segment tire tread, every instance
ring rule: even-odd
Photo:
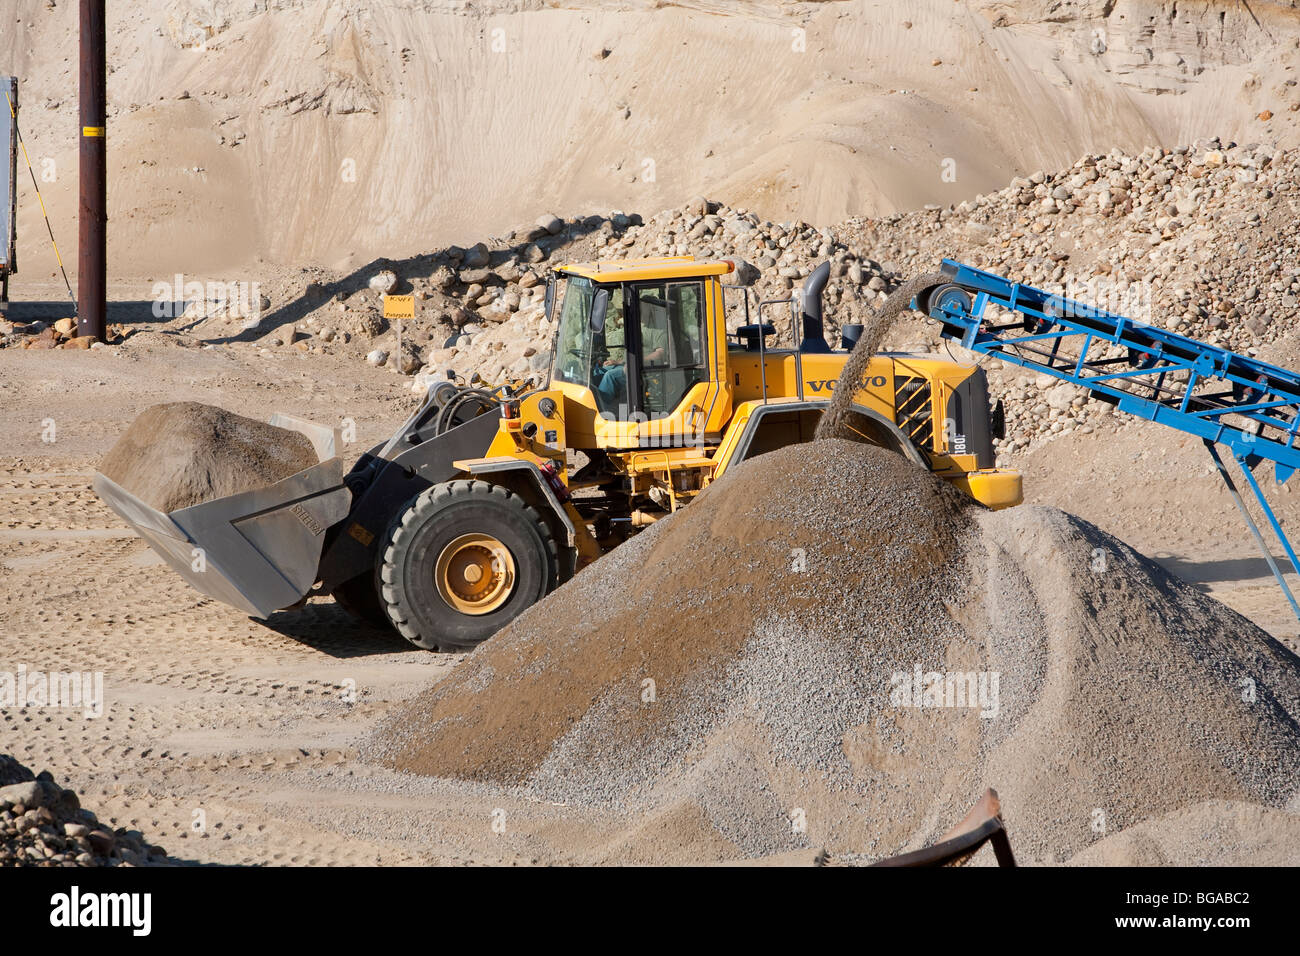
[[[534,508],[518,495],[502,485],[475,479],[456,479],[434,485],[416,496],[391,523],[377,568],[377,583],[382,605],[394,628],[407,640],[416,646],[427,650],[459,652],[469,649],[452,642],[425,637],[418,629],[400,591],[401,569],[399,563],[417,530],[432,515],[453,501],[488,495],[509,507],[516,508],[536,527],[550,556],[550,567],[547,593],[555,588],[558,565],[558,546],[548,524]]]

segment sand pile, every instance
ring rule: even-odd
[[[185,402],[150,406],[137,418],[100,463],[100,472],[154,508],[168,512],[221,497],[263,487],[319,463],[311,442],[304,435],[201,403]]]
[[[990,514],[926,472],[883,450],[836,439],[776,451],[739,466],[685,510],[617,550],[520,618],[386,724],[371,742],[371,755],[402,770],[520,788],[536,798],[628,812],[626,838],[603,849],[601,859],[670,861],[764,855],[812,845],[869,859],[923,846],[959,819],[988,785],[998,788],[1017,854],[1027,861],[1062,862],[1112,833],[1212,798],[1283,808],[1300,780],[1300,663],[1257,628],[1092,526],[1052,509],[1024,508]]]
[[[1300,813],[1231,801],[1214,800],[1177,810],[1106,838],[1070,859],[1070,865],[1127,866],[1225,866],[1246,864],[1260,866],[1300,866]]]

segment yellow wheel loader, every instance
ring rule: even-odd
[[[272,486],[163,514],[99,474],[97,492],[199,590],[262,618],[324,591],[356,615],[392,626],[418,647],[456,652],[474,647],[586,565],[647,526],[681,508],[734,465],[782,446],[811,440],[861,328],[846,325],[838,350],[824,340],[821,298],[830,270],[823,263],[791,299],[752,303],[749,290],[728,282],[734,263],[675,258],[568,265],[549,277],[545,308],[555,327],[549,382],[543,387],[475,388],[440,382],[398,432],[345,471],[332,430],[281,415],[272,421],[310,436],[322,462]],[[886,446],[949,481],[992,509],[1021,502],[1020,475],[995,468],[992,441],[998,426],[982,370],[931,356],[882,354],[873,358],[853,399],[851,429],[863,441]],[[790,346],[774,347],[782,315],[790,318]],[[728,333],[728,306],[742,321]],[[198,548],[205,555],[201,571],[191,557]]]

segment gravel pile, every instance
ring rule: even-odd
[[[1300,773],[1300,659],[1252,623],[1087,522],[1053,508],[1024,507],[978,514],[983,559],[973,554],[969,570],[972,589],[963,608],[987,638],[992,666],[1001,672],[1002,711],[990,726],[981,773],[1003,800],[1018,847],[1044,862],[1061,862],[1095,842],[1150,819],[1209,799],[1230,800],[1276,808],[1294,807]],[[1183,836],[1189,845],[1208,838],[1191,828]]]
[[[149,845],[139,832],[103,826],[93,813],[81,807],[76,792],[59,787],[48,771],[36,775],[8,755],[0,755],[0,866],[14,867],[29,866],[140,866],[168,862],[163,847]]]
[[[221,497],[264,487],[319,463],[311,442],[304,435],[201,403],[185,402],[153,405],[140,414],[100,463],[99,472],[159,511],[168,512]]]
[[[987,785],[999,789],[1018,854],[1028,861],[1061,862],[1118,830],[1210,798],[1284,807],[1300,780],[1300,663],[1262,631],[1090,525],[1048,508],[986,513],[945,483],[884,450],[833,439],[773,452],[740,466],[686,509],[621,547],[514,622],[440,683],[396,713],[369,742],[370,756],[399,770],[515,788],[535,799],[606,808],[629,815],[628,845],[649,839],[645,819],[671,818],[676,840],[725,841],[735,855],[756,856],[812,846],[868,859],[919,847],[959,820]],[[977,692],[970,706],[932,706],[922,690],[949,673]]]

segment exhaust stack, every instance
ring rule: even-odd
[[[828,260],[813,271],[805,282],[799,294],[799,304],[802,326],[800,351],[807,353],[828,353],[832,351],[825,339],[823,317],[822,294],[829,280],[830,264]]]

